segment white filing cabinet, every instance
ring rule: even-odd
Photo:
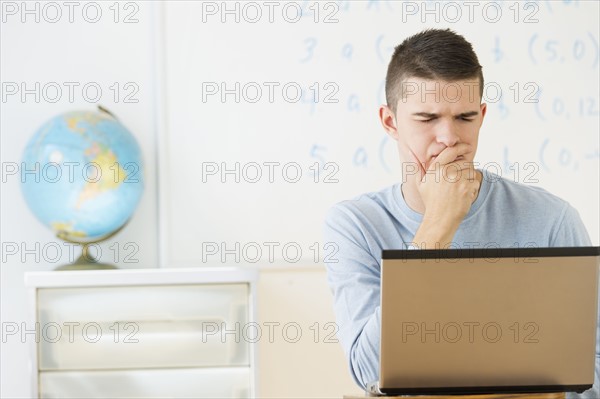
[[[254,397],[256,390],[256,331],[261,328],[255,321],[257,270],[224,268],[152,269],[34,272],[25,274],[26,284],[30,290],[31,321],[36,327],[37,340],[31,340],[32,362],[32,396],[43,398],[227,398]]]

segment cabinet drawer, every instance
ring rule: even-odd
[[[238,368],[194,369],[162,369],[140,370],[104,371],[55,371],[41,372],[39,376],[40,398],[171,398],[239,398],[250,397],[251,376],[250,368]]]
[[[244,338],[244,331],[248,318],[248,284],[204,284],[198,285],[143,286],[81,288],[39,289],[37,296],[40,334],[39,351],[39,370],[154,368],[211,366],[249,366],[249,345]]]

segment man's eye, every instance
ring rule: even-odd
[[[431,118],[433,119],[421,120],[418,121],[420,122],[427,123],[432,121],[435,119]]]
[[[473,121],[473,119],[465,118],[460,118],[464,121],[468,121],[469,122]]]

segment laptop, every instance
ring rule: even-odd
[[[384,250],[382,256],[381,279],[381,327],[379,380],[368,385],[368,393],[374,395],[463,394],[507,393],[582,392],[592,387],[594,381],[598,303],[598,283],[600,259],[600,247],[566,247],[560,248],[531,248],[420,250]]]

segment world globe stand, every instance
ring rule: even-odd
[[[80,245],[82,246],[82,253],[79,258],[70,264],[57,267],[55,270],[59,271],[70,270],[111,270],[118,269],[118,267],[112,264],[102,263],[91,254],[88,247],[92,244],[97,244],[114,236],[120,232],[127,224],[126,221],[121,227],[114,231],[93,241],[85,242],[75,240],[65,231],[61,231],[57,233],[57,237],[69,243]]]

